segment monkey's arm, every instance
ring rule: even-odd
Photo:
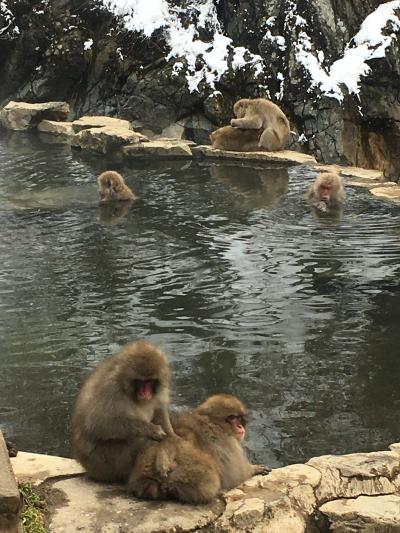
[[[237,118],[231,119],[231,126],[243,129],[259,129],[261,128],[263,124],[263,120],[259,117],[255,116],[251,117]]]
[[[147,437],[156,440],[162,440],[166,435],[160,425],[145,421],[134,416],[125,416],[115,417],[111,420],[107,419],[103,424],[97,426],[90,431],[89,431],[94,439],[106,440],[119,439],[126,440],[141,437]]]
[[[175,433],[171,424],[168,410],[165,406],[161,408],[157,409],[154,416],[153,421],[161,426],[167,435],[172,436],[176,436],[176,433]]]

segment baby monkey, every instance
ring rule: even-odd
[[[105,171],[97,177],[99,193],[102,202],[117,201],[132,201],[137,198],[133,191],[126,185],[122,176],[117,171]]]

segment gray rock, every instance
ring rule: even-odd
[[[31,129],[37,126],[38,123],[45,119],[50,120],[56,120],[63,121],[67,119],[69,112],[69,105],[65,102],[49,102],[37,104],[36,103],[18,102],[10,101],[5,107],[0,110],[0,123],[4,128],[17,131]]]

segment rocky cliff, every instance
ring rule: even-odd
[[[269,96],[284,108],[297,135],[293,135],[292,145],[314,154],[322,162],[333,162],[380,169],[389,177],[397,179],[400,173],[400,49],[399,30],[400,0],[384,3],[374,0],[174,0],[126,0],[8,0],[0,3],[0,106],[12,99],[36,102],[54,100],[68,100],[75,116],[86,114],[105,114],[129,119],[146,133],[161,133],[208,142],[209,131],[216,126],[226,124],[232,116],[232,103],[240,97]]]

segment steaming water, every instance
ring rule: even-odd
[[[95,178],[100,171],[114,166],[103,157],[81,159],[66,147],[43,144],[37,139],[22,134],[9,136],[0,137],[0,425],[22,450],[69,455],[68,422],[73,399],[85,374],[107,355],[127,341],[143,337],[162,346],[170,356],[174,378],[173,405],[178,409],[193,407],[213,392],[231,392],[241,397],[251,409],[252,417],[247,444],[252,458],[274,466],[301,461],[320,454],[382,449],[400,438],[400,207],[374,200],[366,191],[348,189],[348,200],[341,220],[316,219],[304,203],[303,194],[316,172],[305,167],[279,168],[254,168],[181,162],[139,163],[120,169],[141,199],[131,210],[99,210]]]

